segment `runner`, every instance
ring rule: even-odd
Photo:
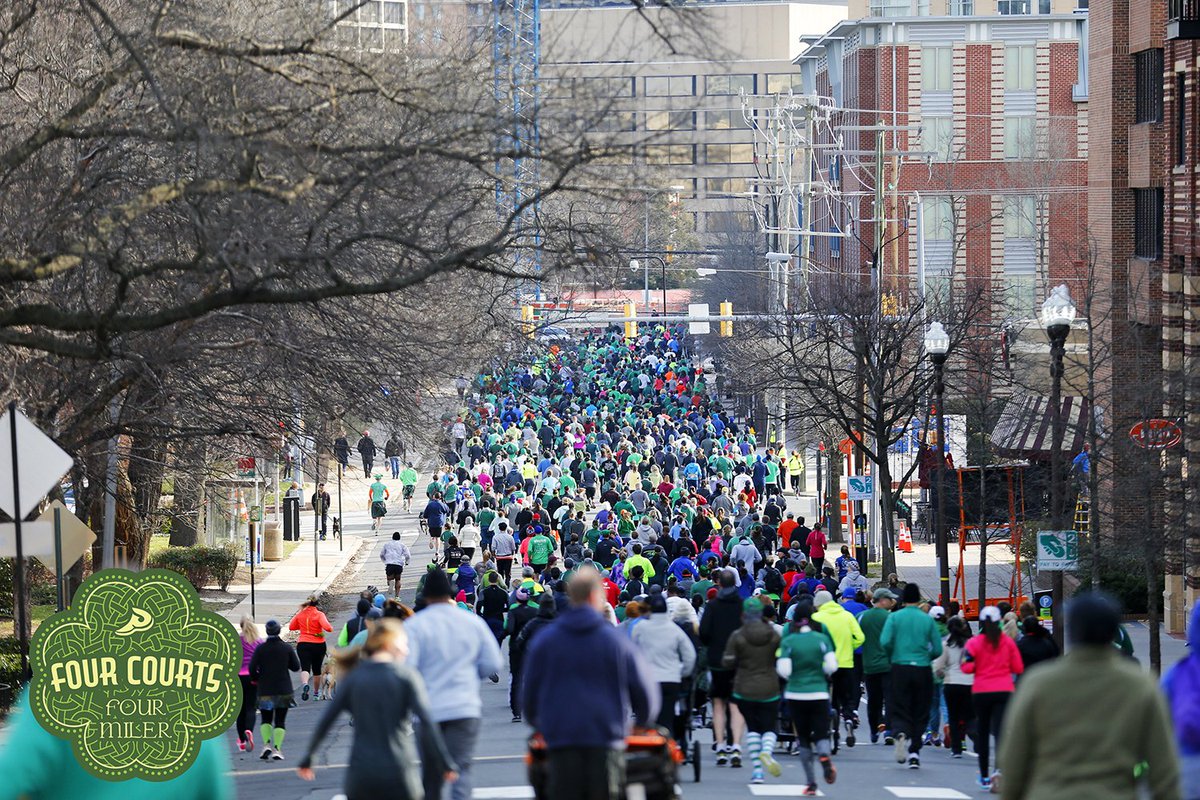
[[[310,596],[290,622],[289,629],[299,632],[296,650],[299,658],[302,686],[301,700],[308,701],[310,693],[310,678],[317,700],[322,699],[321,689],[322,681],[322,665],[327,652],[325,633],[333,631],[326,615],[318,609],[318,598]]]
[[[255,717],[257,694],[256,686],[250,676],[249,666],[254,652],[263,640],[259,633],[259,628],[251,617],[246,616],[241,619],[240,627],[243,656],[239,677],[242,688],[242,697],[241,710],[236,721],[236,728],[238,736],[238,750],[244,752],[253,752],[254,748],[253,728]]]
[[[975,751],[978,757],[980,775],[977,781],[982,789],[990,789],[995,777],[990,771],[990,742],[994,737],[998,750],[1005,711],[1015,687],[1013,677],[1024,672],[1024,665],[1015,642],[1002,631],[1003,617],[997,606],[987,606],[981,610],[979,616],[982,632],[971,639],[965,646],[965,654],[961,668],[964,674],[973,675],[972,698],[978,733],[975,739]]]
[[[812,618],[821,624],[825,632],[834,643],[838,662],[838,669],[832,676],[833,739],[836,752],[839,733],[839,718],[845,722],[847,747],[854,747],[856,743],[855,730],[858,723],[858,697],[854,667],[854,650],[865,642],[865,637],[861,628],[852,614],[834,601],[831,592],[819,591],[814,595],[813,604],[815,609]]]
[[[415,492],[415,486],[419,477],[413,466],[412,462],[408,462],[401,472],[399,476],[402,486],[403,509],[407,512],[411,512],[412,499]]]
[[[438,560],[442,545],[442,536],[450,511],[448,507],[442,500],[442,495],[440,491],[433,491],[425,508],[420,515],[428,526],[429,544],[435,560]]]
[[[776,664],[777,673],[786,681],[785,696],[807,782],[803,796],[816,796],[818,791],[813,759],[819,760],[826,783],[835,783],[837,773],[831,759],[830,736],[830,700],[828,679],[839,667],[833,642],[812,619],[813,608],[811,600],[806,596],[800,598],[795,605],[793,618],[782,639]]]
[[[403,543],[401,533],[397,531],[393,533],[391,541],[385,543],[380,553],[380,559],[385,563],[385,583],[392,591],[392,596],[398,598],[400,594],[403,570],[411,561],[411,550]]]
[[[260,759],[284,760],[282,747],[286,732],[286,718],[288,710],[296,705],[290,672],[301,672],[301,664],[296,651],[280,638],[281,626],[276,620],[269,620],[265,626],[266,638],[255,650],[247,667],[250,680],[257,686],[257,705],[261,715],[261,731],[264,745]]]
[[[724,651],[722,666],[734,671],[733,696],[746,726],[746,752],[752,766],[751,784],[764,783],[764,769],[774,776],[781,775],[781,767],[773,756],[777,735],[777,722],[779,714],[780,687],[775,671],[777,651],[782,640],[775,627],[763,619],[764,604],[758,598],[753,597],[743,602],[744,622],[730,637]]]
[[[386,502],[391,496],[386,486],[382,481],[382,474],[377,472],[374,476],[374,480],[369,489],[369,504],[372,520],[372,528],[375,535],[379,535],[383,519],[387,512]]]
[[[933,694],[932,660],[941,654],[942,643],[934,620],[920,608],[921,597],[919,587],[914,583],[907,583],[903,590],[904,607],[890,614],[881,632],[881,643],[891,662],[891,683],[888,698],[889,728],[894,736],[896,762],[906,763],[910,769],[920,768],[920,753]]]

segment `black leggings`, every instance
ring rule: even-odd
[[[286,724],[287,708],[279,707],[271,710],[260,709],[263,725],[273,725],[274,728],[281,729],[286,729]]]
[[[947,708],[949,732],[949,746],[952,753],[959,754],[963,752],[964,742],[974,716],[972,706],[972,693],[970,685],[944,684],[944,695]]]
[[[813,748],[817,742],[830,739],[830,704],[828,700],[787,700],[789,713],[798,743],[801,747]]]
[[[242,700],[241,709],[236,720],[236,725],[239,741],[246,741],[246,731],[253,729],[257,697],[255,685],[248,675],[239,675],[242,688]]]
[[[994,736],[998,750],[1001,729],[1007,704],[1012,692],[988,692],[973,694],[975,714],[977,721],[977,734],[975,738],[975,750],[978,755],[981,776],[989,777],[990,738]]]

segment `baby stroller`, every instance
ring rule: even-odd
[[[683,753],[673,739],[663,731],[652,729],[639,729],[631,733],[626,740],[626,787],[640,785],[645,800],[673,800],[683,796],[678,781],[678,767],[683,761]],[[548,778],[545,743],[540,734],[535,734],[529,739],[526,759],[530,784],[534,790],[536,800],[551,800],[548,789]],[[630,797],[627,792],[622,797]]]

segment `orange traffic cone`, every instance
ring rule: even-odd
[[[899,522],[898,547],[899,551],[905,553],[913,553],[913,545],[911,533],[906,522]]]

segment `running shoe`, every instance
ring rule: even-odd
[[[742,765],[742,760],[740,750],[735,746],[730,755],[730,766],[734,768],[740,768]]]
[[[774,777],[780,777],[782,770],[781,766],[769,751],[764,750],[759,753],[758,760],[763,768]]]
[[[991,779],[987,777],[981,776],[977,778],[977,784],[979,788],[985,791],[990,791],[992,786]]]
[[[818,796],[818,788],[816,784],[810,784],[805,787],[801,792],[802,796]]]
[[[954,759],[961,759],[963,758],[963,754],[960,750],[960,752],[952,752],[951,757]]]
[[[761,770],[756,770],[752,773],[752,777],[750,783],[753,784],[761,784],[765,783],[765,779],[763,774]]]
[[[302,689],[302,696],[301,694],[302,701],[308,701],[310,694],[310,686],[306,683]]]
[[[903,764],[907,758],[908,748],[907,736],[903,734],[896,734],[894,742],[894,756],[897,763]]]
[[[513,715],[513,716],[511,721],[514,723],[518,723],[522,722],[522,716],[518,714]]]
[[[992,774],[990,781],[990,792],[994,794],[1001,794],[1001,773],[997,771]]]
[[[717,766],[724,766],[728,764],[729,758],[728,752],[722,747],[718,747],[716,762]]]
[[[269,746],[265,746],[260,756],[260,760],[267,760],[271,758],[273,754],[273,749]]]
[[[918,755],[914,753],[908,757],[907,765],[909,769],[920,769],[920,759]]]
[[[245,734],[245,751],[253,753],[254,748],[254,739],[252,731],[247,730]]]
[[[856,724],[856,720],[852,719],[847,719],[845,722],[846,732],[847,730],[845,742],[848,748],[853,748],[856,743],[855,728]]]
[[[284,756],[281,752],[276,750],[271,754],[271,759],[275,761],[280,761],[284,760]]]
[[[832,784],[836,781],[837,775],[837,771],[830,757],[828,756],[823,756],[819,759],[822,768],[824,779],[827,784]]]
[[[243,740],[239,740],[237,745],[239,752],[245,752],[246,748],[246,744]]]

